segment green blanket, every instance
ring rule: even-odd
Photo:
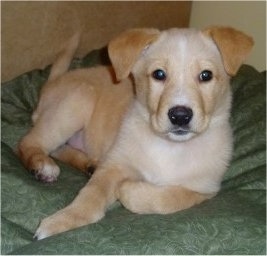
[[[129,212],[117,202],[108,211],[105,218],[100,222],[38,241],[33,240],[33,235],[41,219],[53,213],[70,203],[80,189],[87,181],[87,177],[76,170],[62,163],[58,163],[62,171],[58,181],[51,185],[39,183],[27,172],[13,151],[19,139],[24,135],[31,125],[31,114],[37,103],[39,90],[48,77],[50,66],[43,70],[35,70],[20,76],[12,81],[2,84],[2,137],[1,212],[1,254],[161,254],[266,254],[266,228],[265,187],[266,183],[265,172],[266,165],[265,144],[265,73],[259,73],[254,68],[244,65],[232,82],[234,96],[231,121],[233,128],[235,141],[233,158],[229,170],[226,174],[222,185],[222,189],[216,197],[193,208],[165,216],[157,215],[139,215]],[[106,50],[94,51],[81,60],[76,58],[72,63],[72,68],[94,65],[100,63],[107,63]]]

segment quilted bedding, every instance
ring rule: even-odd
[[[37,103],[39,90],[48,77],[50,66],[43,70],[35,70],[22,75],[11,81],[4,83],[1,88],[2,96],[1,112],[2,116],[1,156],[2,160],[1,185],[1,254],[142,254],[266,254],[266,178],[265,127],[266,109],[265,105],[266,93],[265,72],[260,73],[250,66],[243,65],[232,82],[234,96],[231,121],[234,133],[234,152],[232,161],[228,171],[225,175],[220,193],[214,198],[190,209],[164,216],[158,215],[139,215],[129,212],[117,202],[108,211],[105,218],[98,223],[83,227],[38,241],[33,240],[33,235],[41,219],[67,205],[87,181],[87,177],[73,168],[58,162],[61,169],[61,175],[56,183],[49,185],[38,182],[24,168],[14,152],[18,140],[24,135],[31,125],[31,114]],[[106,50],[98,50],[92,52],[82,59],[73,59],[72,68],[90,66],[101,63],[107,64]]]

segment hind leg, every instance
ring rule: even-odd
[[[84,173],[88,176],[91,177],[97,165],[97,162],[90,160],[87,155],[83,152],[74,148],[67,144],[66,144],[61,147],[52,153],[51,156],[55,158],[76,168]]]
[[[35,175],[36,179],[40,180],[44,182],[52,182],[56,180],[60,172],[59,167],[55,163],[52,158],[49,157],[49,154],[65,143],[76,131],[82,128],[82,123],[79,118],[74,119],[73,114],[71,121],[66,113],[70,109],[63,109],[65,110],[59,108],[56,112],[52,109],[48,109],[45,113],[42,113],[39,117],[34,126],[24,138],[23,137],[18,146],[18,152],[19,156],[27,169]]]

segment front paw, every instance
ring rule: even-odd
[[[48,217],[41,221],[41,222],[38,228],[35,233],[34,237],[35,239],[40,240],[50,236],[57,233],[60,233],[55,230],[54,221],[52,220]]]
[[[84,208],[85,205],[74,204],[76,205],[69,206],[42,220],[34,236],[37,240],[43,239],[50,236],[77,228],[83,226],[96,222],[101,219],[104,215],[104,211],[98,211],[88,208]]]
[[[40,240],[53,235],[69,230],[73,227],[73,223],[75,223],[75,220],[68,210],[64,209],[62,209],[54,214],[42,220],[38,228],[35,233],[34,237],[38,240]]]

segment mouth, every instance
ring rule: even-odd
[[[182,128],[175,130],[169,132],[171,133],[179,136],[183,136],[188,134],[189,132],[190,134],[190,130],[186,129],[183,129]]]
[[[168,132],[168,135],[167,133],[169,139],[175,141],[186,141],[193,137],[194,135],[194,131],[193,133],[190,129],[178,128],[179,129],[172,130]]]

